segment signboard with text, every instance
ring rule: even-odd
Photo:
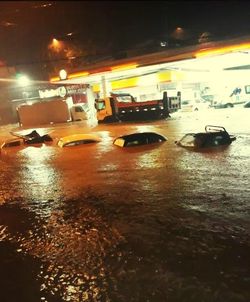
[[[86,89],[90,86],[88,85],[82,84],[76,85],[68,85],[58,86],[54,88],[42,89],[38,89],[39,97],[42,99],[46,98],[50,98],[58,96],[63,98],[66,97],[76,95],[85,95],[86,93]]]

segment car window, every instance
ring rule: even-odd
[[[194,147],[195,141],[195,139],[194,134],[187,134],[180,140],[180,144],[183,146],[192,147]]]
[[[95,106],[97,111],[105,109],[105,101],[99,101],[95,103]]]
[[[95,143],[97,141],[89,139],[84,139],[86,140],[80,140],[71,142],[64,144],[65,148],[67,146],[76,146],[80,145],[85,144]]]
[[[156,133],[150,133],[144,132],[146,133],[133,133],[135,134],[126,135],[116,139],[114,142],[115,145],[122,147],[129,147],[133,146],[146,145],[154,143],[159,143],[167,140],[166,139],[166,138]]]
[[[182,100],[182,105],[188,105],[190,102],[191,101],[185,100],[183,102]]]
[[[84,111],[82,107],[78,106],[80,107],[75,107],[75,112],[83,112]]]
[[[20,140],[18,141],[7,142],[3,144],[2,148],[8,147],[12,147],[19,146],[21,145],[21,141]]]
[[[146,142],[144,142],[137,140],[133,140],[135,141],[130,141],[126,142],[125,146],[130,147],[128,146],[132,146],[146,144]]]

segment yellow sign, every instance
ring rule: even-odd
[[[100,92],[100,84],[93,84],[92,87],[94,92]]]
[[[119,80],[111,82],[112,91],[113,90],[121,89],[123,88],[136,87],[138,84],[138,77],[134,77],[132,78]]]
[[[156,75],[158,75],[158,81],[161,82],[168,82],[179,81],[184,79],[184,73],[180,71],[171,70],[167,70],[169,71],[160,72]]]

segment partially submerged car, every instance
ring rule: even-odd
[[[1,149],[11,147],[23,146],[28,145],[37,144],[41,144],[49,142],[52,142],[53,140],[48,134],[42,135],[41,135],[35,130],[34,129],[31,133],[24,135],[19,134],[14,132],[10,132],[12,135],[17,137],[18,138],[10,139],[9,139],[2,143],[1,148]]]
[[[205,132],[195,133],[188,133],[178,141],[175,142],[177,145],[183,147],[198,150],[206,148],[211,148],[230,145],[235,139],[236,141],[236,137],[232,135],[229,135],[225,128],[220,126],[215,126],[207,125],[205,128]]]
[[[66,136],[59,139],[58,143],[57,143],[59,147],[68,147],[77,146],[85,144],[96,143],[100,141],[101,140],[98,136],[90,134],[71,134],[73,135]]]
[[[113,144],[120,147],[129,147],[142,145],[146,145],[150,144],[159,143],[163,142],[167,140],[167,138],[157,133],[151,132],[145,132],[141,133],[135,133],[118,137],[114,140]]]

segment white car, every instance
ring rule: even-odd
[[[184,112],[202,111],[206,110],[210,108],[210,106],[208,102],[206,102],[199,100],[183,100],[181,103],[181,111]]]
[[[89,115],[89,108],[86,106],[79,104],[77,105],[75,105],[70,108],[71,116],[73,121],[83,121],[88,119]]]

